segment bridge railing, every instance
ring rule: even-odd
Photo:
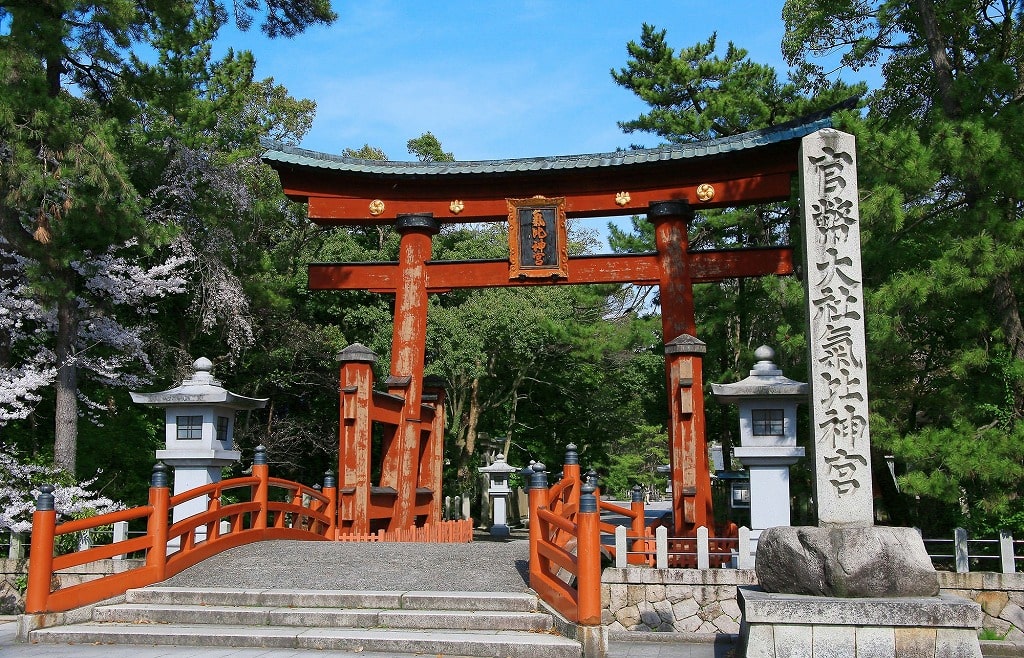
[[[549,489],[544,464],[533,464],[529,485],[530,523],[530,585],[546,603],[568,619],[582,625],[601,625],[601,604],[600,585],[602,552],[606,551],[615,554],[615,544],[602,541],[602,533],[614,534],[615,524],[600,521],[602,512],[624,516],[629,522],[628,537],[635,554],[628,556],[630,563],[643,563],[646,532],[642,490],[635,491],[628,508],[601,500],[594,471],[581,476],[577,447],[571,444],[567,448],[560,481]]]
[[[563,481],[549,491],[543,464],[534,464],[530,492],[530,585],[542,599],[570,621],[583,625],[599,625],[601,621],[600,579],[601,575],[600,519],[594,487],[588,483],[580,486],[578,478],[573,480],[563,471]]]
[[[57,524],[52,485],[42,485],[34,515],[25,606],[27,614],[62,612],[117,596],[130,588],[146,586],[168,578],[210,556],[236,546],[267,539],[327,540],[336,538],[335,514],[336,484],[332,473],[326,475],[322,492],[296,482],[270,477],[265,452],[261,446],[257,451],[250,476],[231,479],[197,488],[175,496],[170,496],[168,468],[160,462],[154,468],[147,505]],[[62,535],[94,531],[107,525],[142,519],[147,525],[146,534],[55,556],[56,538]],[[64,588],[53,588],[54,575],[62,570],[135,552],[145,552],[144,566]],[[207,510],[172,523],[171,518],[173,507],[201,497],[208,497]],[[234,497],[244,500],[225,502]]]

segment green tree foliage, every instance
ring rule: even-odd
[[[625,132],[645,131],[656,134],[674,143],[723,137],[773,125],[817,111],[850,97],[859,90],[839,82],[828,85],[815,97],[808,97],[794,81],[780,82],[774,68],[750,61],[747,51],[729,42],[723,57],[717,54],[717,35],[713,34],[704,42],[676,51],[667,43],[666,31],[644,23],[639,43],[631,40],[626,46],[629,57],[626,67],[610,71],[615,82],[633,92],[651,107],[649,111],[632,120],[618,122]]]
[[[657,471],[658,467],[669,463],[668,437],[663,425],[639,425],[633,434],[623,437],[615,445],[615,449],[609,457],[608,470],[602,481],[602,491],[617,493],[622,499],[628,499],[625,494],[636,484],[643,487],[648,498],[654,495],[660,495],[665,486],[666,476]]]
[[[920,495],[913,522],[927,524],[935,508],[967,511],[966,519],[935,518],[934,525],[959,521],[978,528],[1017,518],[1014,532],[1021,532],[1022,503],[1019,484],[1024,471],[1024,443],[1021,439],[1024,408],[1024,339],[1019,300],[1024,290],[1024,208],[1021,191],[1024,133],[1024,5],[1017,1],[914,0],[871,2],[789,0],[785,6],[784,54],[814,86],[829,72],[819,57],[830,52],[842,67],[880,66],[885,82],[870,95],[866,120],[845,116],[845,126],[859,139],[869,339],[873,411],[877,416],[873,438],[907,466],[902,482],[907,493]]]
[[[104,2],[8,3],[0,8],[0,83],[0,239],[5,267],[21,267],[19,286],[35,306],[38,329],[33,341],[14,342],[26,332],[0,331],[0,369],[6,375],[33,359],[53,365],[53,456],[58,466],[74,473],[78,449],[78,400],[85,392],[78,378],[85,358],[93,357],[102,386],[132,385],[140,380],[121,377],[117,346],[102,352],[127,318],[146,324],[149,306],[128,304],[93,283],[99,271],[149,272],[167,262],[169,247],[187,247],[175,261],[199,263],[201,254],[187,252],[189,231],[182,221],[226,209],[249,209],[249,195],[256,189],[270,190],[271,177],[239,163],[240,156],[256,154],[259,136],[279,137],[306,129],[312,107],[291,101],[279,86],[251,81],[252,55],[230,56],[217,67],[208,66],[209,42],[229,15],[221,3],[103,1]],[[292,36],[312,24],[334,19],[325,0],[245,1],[234,5],[236,21],[245,29],[256,13],[263,15],[262,29],[269,35]],[[134,53],[155,47],[162,61],[147,67]],[[138,347],[136,373],[152,374],[147,353]],[[205,328],[230,325],[214,311]],[[207,178],[201,173],[229,169],[231,176]],[[231,152],[233,157],[210,157],[214,147]],[[103,341],[89,335],[108,329]],[[213,274],[227,280],[226,267]],[[232,187],[230,177],[248,184]],[[244,89],[229,87],[239,81]]]
[[[795,81],[781,82],[773,68],[750,61],[747,52],[730,42],[720,55],[716,36],[677,51],[668,44],[666,31],[644,24],[639,41],[627,44],[628,64],[611,74],[614,80],[646,102],[650,109],[633,120],[618,123],[626,132],[649,131],[674,144],[724,137],[770,126],[829,108],[864,92],[864,87],[836,82],[825,86],[815,97],[808,96]],[[753,361],[753,351],[763,343],[775,347],[789,375],[800,378],[806,353],[803,341],[803,297],[801,283],[793,278],[767,278],[732,280],[694,286],[697,335],[708,344],[704,373],[708,440],[720,442],[729,455],[739,423],[733,406],[715,404],[710,396],[710,383],[734,381],[746,376]],[[795,242],[791,237],[797,216],[795,204],[775,204],[752,207],[698,211],[689,233],[691,250],[786,245]],[[609,225],[611,248],[618,253],[654,251],[653,225],[634,216],[631,231]],[[794,470],[795,491],[805,493],[809,485],[805,470]],[[657,304],[658,300],[652,289],[643,296]]]
[[[420,162],[451,162],[455,160],[453,153],[443,151],[439,140],[429,131],[417,138],[411,139],[407,142],[407,146],[409,153],[417,157]]]

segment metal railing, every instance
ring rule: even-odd
[[[936,568],[959,573],[968,573],[972,571],[992,571],[1004,573],[1016,573],[1018,563],[1024,564],[1024,541],[1014,539],[1011,533],[1005,530],[1001,531],[998,538],[969,538],[967,530],[956,527],[952,538],[924,538],[923,542]]]

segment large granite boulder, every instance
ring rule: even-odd
[[[774,527],[763,531],[758,540],[756,559],[756,573],[761,587],[769,592],[837,597],[935,596],[939,593],[938,578],[919,534],[912,528],[870,526],[854,528],[816,527]]]

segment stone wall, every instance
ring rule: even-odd
[[[24,610],[24,588],[26,581],[28,566],[28,560],[1,559],[0,564],[0,614],[4,615],[21,614]],[[99,578],[104,576],[122,572],[144,566],[145,560],[129,559],[115,560],[107,559],[61,571],[54,575],[55,587],[66,587]]]
[[[716,569],[658,569],[639,567],[626,569],[606,568],[602,576],[602,622],[611,631],[658,632],[676,632],[706,634],[722,633],[733,634],[739,633],[741,614],[737,599],[737,586],[758,584],[754,570]]]
[[[984,613],[983,627],[993,629],[996,635],[1019,644],[1024,644],[1024,573],[1005,574],[989,572],[955,573],[939,572],[941,593],[965,597],[980,604]]]
[[[656,569],[645,567],[624,568],[605,568],[602,577],[603,624],[615,632],[675,632],[705,634],[720,633],[735,634],[739,632],[741,612],[736,599],[736,586],[758,585],[755,572],[751,570],[721,569]],[[1015,643],[1024,643],[1024,573],[1008,574],[980,572],[962,574],[939,572],[940,592],[969,599],[980,604],[984,613],[983,626]]]

